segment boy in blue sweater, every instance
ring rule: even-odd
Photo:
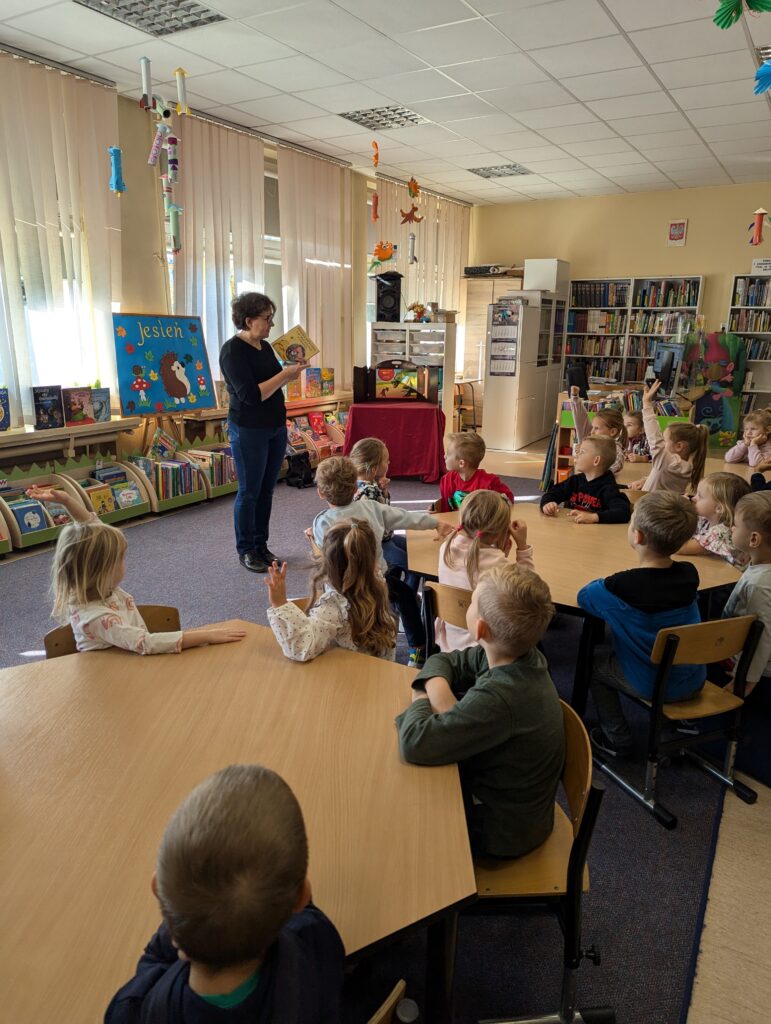
[[[606,622],[612,632],[612,644],[595,648],[591,689],[600,723],[590,734],[593,745],[605,754],[620,757],[629,756],[633,749],[633,738],[621,706],[619,692],[651,698],[657,670],[649,658],[658,630],[700,622],[697,598],[699,579],[696,568],[690,562],[674,562],[671,557],[695,532],[697,517],[694,507],[688,500],[672,492],[657,491],[646,494],[635,506],[629,529],[629,542],[639,558],[639,567],[590,583],[578,592],[578,603],[583,609]],[[684,665],[671,668],[665,701],[687,700],[701,689],[706,677],[705,665]]]
[[[344,951],[338,932],[324,914],[312,905],[307,875],[308,849],[302,813],[292,790],[276,773],[257,765],[237,765],[226,768],[199,784],[174,813],[163,835],[152,885],[164,920],[139,960],[135,977],[119,990],[106,1011],[105,1024],[333,1024],[339,1020]]]

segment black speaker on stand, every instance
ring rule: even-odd
[[[376,322],[399,322],[401,318],[401,280],[403,275],[394,271],[377,274],[375,278],[377,290],[376,305]]]

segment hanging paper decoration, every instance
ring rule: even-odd
[[[177,151],[177,147],[179,140],[175,135],[169,135],[166,142],[167,155],[168,177],[169,181],[177,184],[178,178],[179,161]]]
[[[159,121],[156,132],[150,151],[148,158],[148,165],[154,166],[157,165],[160,154],[165,138],[171,131],[171,126]]]
[[[191,111],[187,103],[186,92],[186,77],[187,73],[184,68],[178,67],[174,73],[176,81],[178,103],[177,101],[176,113],[179,115],[190,115]]]
[[[411,199],[416,199],[419,195],[421,190],[418,181],[412,176],[407,184],[408,191]]]
[[[109,187],[111,191],[119,196],[126,191],[126,186],[122,176],[122,149],[116,146],[108,147],[111,164],[111,175]]]
[[[417,216],[418,207],[413,203],[408,213],[401,209],[400,210],[402,217],[401,224],[410,223],[418,223],[425,219],[421,216]]]
[[[418,262],[415,252],[415,248],[416,236],[414,232],[410,232],[408,236],[408,263],[413,264]]]
[[[150,58],[142,57],[139,60],[141,72],[142,86],[142,96],[139,102],[140,107],[144,109],[153,109],[154,103],[153,104],[151,77],[151,63]]]
[[[752,232],[750,243],[753,246],[757,246],[763,243],[763,227],[766,220],[771,221],[765,209],[760,208],[754,212],[754,218],[748,229]]]
[[[373,167],[377,169],[379,162],[379,146],[377,142],[373,140],[371,144],[373,151],[372,159]]]
[[[374,223],[379,220],[378,205],[379,207],[379,197],[377,193],[374,193],[372,197],[371,217],[371,221]]]
[[[767,60],[758,68],[755,74],[755,80],[754,95],[760,95],[771,89],[771,60]]]
[[[369,265],[368,272],[369,273],[378,268],[382,263],[390,261],[393,257],[398,248],[398,246],[389,241],[384,241],[380,240],[374,248],[373,253],[373,259]]]
[[[728,29],[738,22],[744,9],[752,13],[771,12],[771,0],[722,0],[713,18],[714,23],[721,29]]]
[[[143,94],[140,105],[156,117],[155,131],[148,157],[148,165],[157,167],[161,162],[161,155],[165,151],[166,157],[161,167],[160,174],[167,240],[166,249],[177,255],[181,250],[180,216],[184,210],[174,202],[173,185],[179,181],[179,137],[173,130],[171,122],[172,108],[162,97],[152,94],[152,87],[149,58],[141,57],[140,62]],[[186,74],[184,68],[176,68],[175,73],[178,103],[176,109],[178,114],[191,114],[187,104],[185,80]]]

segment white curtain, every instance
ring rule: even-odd
[[[314,361],[319,365],[335,368],[335,387],[351,387],[352,362],[351,187],[351,169],[280,146],[278,150],[278,172],[284,323],[287,330],[297,324],[302,325],[321,351]]]
[[[263,291],[264,285],[264,148],[260,139],[191,116],[176,120],[179,140],[179,181],[174,187],[174,202],[184,210],[180,216],[181,252],[176,256],[174,269],[173,309],[174,313],[201,316],[211,364],[217,376],[219,348],[235,332],[229,311],[232,298],[243,290]]]
[[[0,382],[10,388],[13,422],[33,421],[32,384],[90,385],[97,380],[116,391],[116,370],[111,318],[111,301],[119,299],[120,265],[120,199],[109,191],[110,167],[107,147],[118,144],[117,96],[114,90],[0,52],[0,331]]]
[[[379,239],[399,245],[394,259],[382,265],[382,271],[393,270],[403,274],[402,295],[407,304],[437,302],[440,308],[459,310],[463,269],[467,262],[469,233],[469,208],[448,199],[422,193],[413,201],[406,186],[380,178],[377,183],[379,221],[376,225]],[[416,215],[423,218],[419,223],[402,223],[402,211],[407,214],[414,203],[418,208]],[[415,252],[417,263],[408,263],[409,235],[412,231],[415,235]]]

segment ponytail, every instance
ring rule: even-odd
[[[475,587],[479,576],[480,553],[483,547],[497,547],[503,551],[509,534],[510,516],[510,507],[503,495],[493,491],[481,490],[473,492],[466,497],[461,505],[460,522],[455,532],[446,543],[444,553],[444,563],[451,569],[457,568],[452,553],[453,544],[459,533],[463,533],[471,542],[466,559],[466,569],[470,587]]]
[[[696,489],[704,474],[709,440],[709,428],[704,424],[680,423],[671,423],[668,428],[672,440],[676,442],[684,442],[688,445],[689,453],[688,458],[691,464],[691,472],[689,490],[691,494],[695,493]]]

